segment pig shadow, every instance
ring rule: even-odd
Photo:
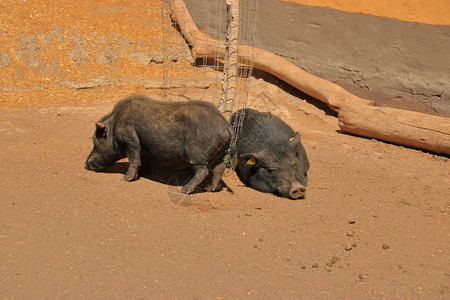
[[[193,176],[193,171],[188,169],[184,170],[178,170],[164,166],[157,165],[150,168],[146,166],[142,166],[139,172],[139,180],[144,178],[153,181],[170,186],[182,188]],[[115,164],[103,171],[104,173],[117,174],[121,174],[125,175],[129,166],[129,162],[116,162]],[[209,176],[194,190],[193,194],[198,193],[206,192],[206,188],[211,181],[213,177]],[[225,189],[230,193],[234,193],[232,189],[222,180],[221,181],[218,188],[215,192],[219,192]]]

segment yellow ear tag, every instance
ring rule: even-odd
[[[295,139],[294,138],[295,137],[290,138],[290,142],[291,142]]]
[[[256,162],[254,157],[251,157],[247,162],[248,165],[256,165]]]

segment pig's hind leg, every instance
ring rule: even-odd
[[[127,155],[129,162],[129,166],[124,178],[125,181],[130,181],[137,180],[139,176],[139,170],[141,166],[141,148],[139,139],[135,131],[127,133],[126,145],[126,149]]]
[[[187,184],[182,187],[181,192],[187,194],[191,194],[200,183],[202,183],[209,174],[208,166],[204,165],[194,165],[193,168],[195,172],[194,176],[191,179]]]
[[[217,190],[221,181],[222,177],[223,174],[226,168],[226,166],[225,162],[221,162],[221,163],[215,166],[212,171],[212,182],[206,187],[206,191],[209,192],[213,192]]]

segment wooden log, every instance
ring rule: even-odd
[[[380,107],[360,106],[346,107],[339,112],[339,126],[343,131],[360,136],[381,140],[392,143],[406,146],[414,148],[427,150],[438,153],[450,155],[450,119],[448,118],[429,115],[416,112],[384,107]]]
[[[321,78],[315,76],[303,70],[294,64],[279,56],[265,50],[244,45],[239,46],[239,53],[253,53],[253,57],[242,57],[239,63],[249,64],[253,62],[255,68],[265,71],[273,75],[286,82],[305,93],[325,103],[333,110],[338,111],[344,107],[362,104],[371,105],[375,105],[375,101],[360,98],[350,93],[338,85]],[[198,28],[187,9],[183,0],[172,0],[172,18],[176,20],[182,33],[186,39],[193,48],[192,53],[194,57],[206,57],[217,58],[218,52],[223,60],[225,50],[225,43],[214,39],[202,33]]]

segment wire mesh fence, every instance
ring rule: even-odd
[[[163,99],[180,100],[200,100],[212,103],[220,109],[228,120],[233,113],[246,106],[251,75],[253,67],[251,57],[253,56],[252,49],[255,43],[259,0],[239,0],[238,37],[236,76],[227,77],[224,72],[229,66],[226,59],[227,51],[227,36],[230,20],[230,14],[225,0],[187,0],[183,1],[167,0],[162,2],[163,48],[165,55],[163,75]],[[243,116],[237,116],[238,121],[234,122],[233,129],[235,137],[231,143],[230,148],[234,147],[239,132],[242,125]],[[228,95],[223,103],[224,94]],[[242,45],[247,45],[252,47],[239,47]],[[233,90],[227,90],[230,86]]]

